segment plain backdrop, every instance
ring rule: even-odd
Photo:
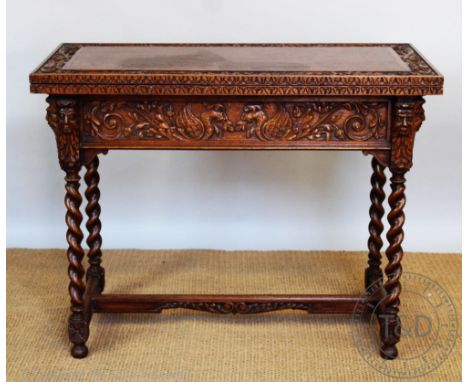
[[[7,247],[66,247],[65,239],[63,174],[58,165],[54,135],[45,120],[45,95],[29,94],[28,74],[61,42],[411,42],[445,75],[444,95],[426,97],[426,120],[416,139],[414,167],[407,177],[407,198],[404,248],[413,251],[461,251],[461,1],[420,0],[387,2],[371,0],[337,1],[257,1],[253,0],[129,1],[103,0],[95,1],[9,0],[7,9]],[[369,199],[370,159],[359,152],[120,152],[112,151],[101,159],[102,212],[104,247],[163,248],[285,249],[366,249]]]

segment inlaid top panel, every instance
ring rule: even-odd
[[[443,78],[410,44],[63,44],[44,61],[30,76],[31,92],[57,94],[116,94],[139,95],[239,95],[254,96],[363,95],[415,96],[442,93]]]
[[[301,46],[303,47],[239,46],[179,47],[175,46],[127,46],[121,47],[113,46],[89,47],[81,47],[63,67],[64,70],[85,71],[125,70],[138,71],[290,71],[380,71],[396,72],[400,71],[411,72],[410,68],[391,47],[344,46],[332,47]]]

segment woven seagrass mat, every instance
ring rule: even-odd
[[[374,369],[362,357],[353,341],[353,322],[349,316],[311,315],[301,311],[285,311],[254,315],[220,315],[182,310],[168,310],[161,314],[94,315],[91,325],[91,334],[88,342],[90,353],[86,359],[76,360],[70,357],[66,328],[69,300],[67,292],[67,263],[64,250],[48,249],[8,249],[7,254],[7,376],[9,381],[280,381],[384,381],[392,379]],[[227,293],[231,294],[266,293],[290,294],[323,293],[361,293],[367,257],[365,252],[312,252],[286,251],[270,252],[238,251],[234,252],[193,250],[167,251],[110,250],[103,253],[107,277],[105,293]],[[457,254],[406,253],[403,262],[405,271],[414,272],[431,277],[447,292],[455,304],[461,326],[461,256]],[[455,381],[461,379],[461,333],[449,357],[435,370],[416,380],[433,381]],[[401,355],[416,351],[419,343],[403,336],[399,349]],[[402,311],[412,310],[412,296],[402,291]]]

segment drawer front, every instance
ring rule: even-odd
[[[382,149],[389,148],[390,101],[385,99],[370,100],[318,101],[285,101],[267,100],[261,101],[225,102],[165,100],[152,99],[119,99],[87,100],[82,103],[81,143],[83,147],[127,148],[236,149],[316,149],[320,148],[341,149]]]

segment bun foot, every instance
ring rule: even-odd
[[[88,355],[88,348],[83,344],[79,345],[74,345],[71,350],[71,355],[75,358],[79,359],[84,358]]]

